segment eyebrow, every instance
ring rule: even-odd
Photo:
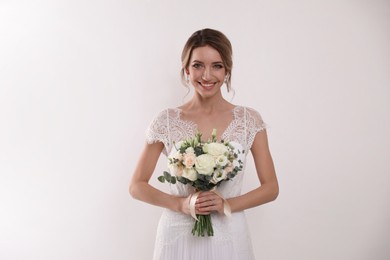
[[[215,61],[217,62],[212,62],[212,64],[223,64],[223,62],[221,61]],[[192,61],[192,63],[204,63],[204,62],[196,60]]]

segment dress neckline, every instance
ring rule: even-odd
[[[217,135],[217,140],[226,140],[227,134],[231,128],[237,120],[237,110],[242,106],[235,105],[231,110],[232,115],[232,119],[225,129],[224,130],[219,137]],[[195,134],[198,129],[198,124],[195,122],[191,120],[186,119],[182,119],[182,109],[177,107],[173,109],[175,109],[177,113],[177,119],[182,122],[187,124],[190,125]],[[207,141],[208,139],[204,140],[201,141]]]

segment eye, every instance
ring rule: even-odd
[[[221,64],[215,64],[213,67],[216,69],[221,69],[225,67]]]
[[[200,63],[195,63],[191,65],[193,66],[192,67],[196,69],[198,69],[204,66]]]

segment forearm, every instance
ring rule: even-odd
[[[132,197],[136,199],[140,200],[153,205],[163,207],[174,211],[181,212],[182,210],[182,201],[186,198],[177,197],[163,192],[155,188],[146,182],[138,182],[131,185],[129,191]]]
[[[277,183],[268,183],[263,185],[247,193],[237,197],[231,198],[227,200],[231,208],[232,212],[236,212],[244,210],[261,205],[267,203],[276,199],[279,191]]]

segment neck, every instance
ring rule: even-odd
[[[213,96],[214,97],[208,98],[204,98],[198,94],[196,92],[193,97],[187,104],[188,108],[192,110],[196,110],[201,111],[207,113],[212,113],[212,112],[226,109],[228,107],[233,106],[223,98],[222,94]]]

